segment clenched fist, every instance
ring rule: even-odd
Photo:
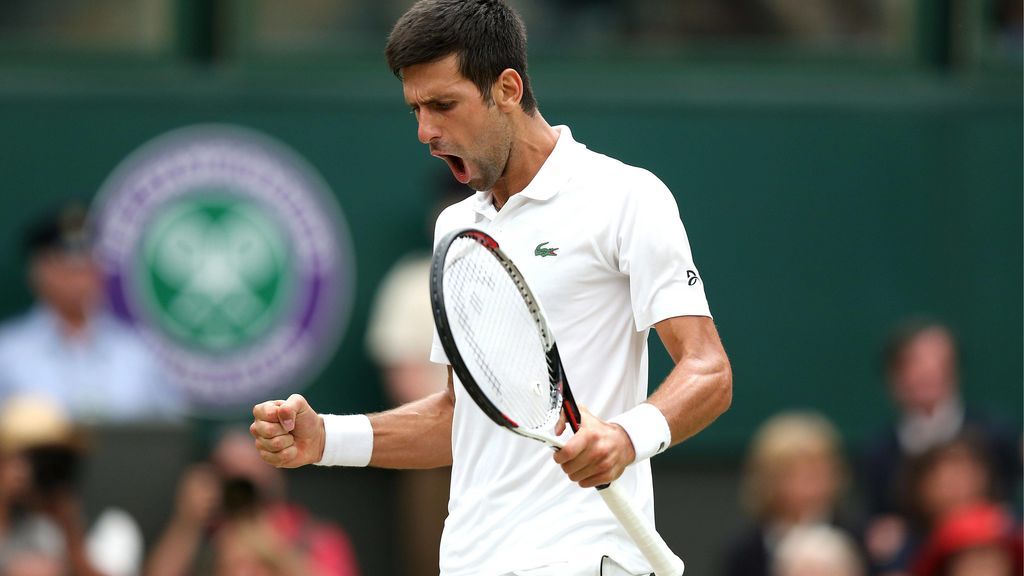
[[[273,400],[256,405],[253,410],[254,421],[249,428],[262,458],[271,465],[281,468],[294,468],[320,461],[324,452],[325,434],[323,420],[310,406],[304,397],[298,394],[293,394],[286,400]]]

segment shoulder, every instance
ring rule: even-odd
[[[573,179],[574,183],[586,190],[588,194],[597,195],[602,201],[619,207],[652,205],[661,208],[671,207],[676,210],[675,200],[670,190],[660,178],[647,169],[631,165],[601,153],[593,151],[581,146],[581,150],[577,153],[577,166]]]
[[[723,551],[723,573],[732,576],[765,573],[768,565],[768,554],[765,542],[765,536],[761,526],[754,524],[746,526],[729,540]]]
[[[105,339],[116,341],[125,345],[141,346],[136,333],[133,328],[120,319],[110,313],[102,312],[94,320],[97,329]]]
[[[3,322],[0,326],[0,351],[4,351],[33,344],[45,331],[46,321],[43,310],[34,308],[29,311]]]

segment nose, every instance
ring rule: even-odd
[[[431,114],[426,109],[421,108],[418,115],[418,138],[421,143],[425,144],[429,144],[432,140],[440,138],[441,134],[438,126]]]

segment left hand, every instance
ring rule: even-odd
[[[554,454],[554,461],[561,466],[571,481],[578,483],[581,487],[588,488],[610,483],[619,478],[627,466],[635,460],[635,451],[631,440],[626,432],[621,426],[604,422],[589,412],[585,407],[581,406],[581,424],[577,433],[567,442],[563,448]]]

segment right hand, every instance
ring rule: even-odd
[[[324,449],[325,433],[322,419],[310,406],[304,397],[294,393],[286,400],[273,400],[256,405],[253,410],[254,421],[250,427],[250,432],[263,460],[277,468],[294,468],[321,461]]]

